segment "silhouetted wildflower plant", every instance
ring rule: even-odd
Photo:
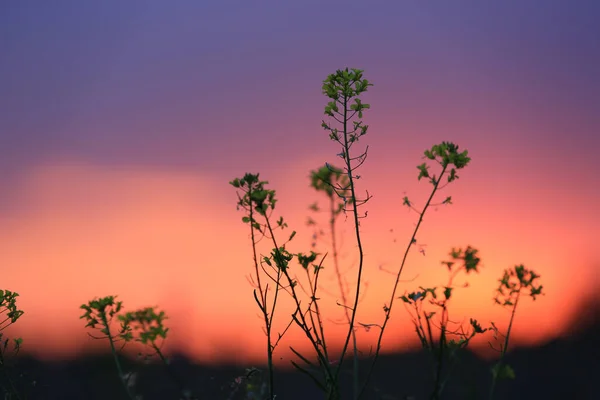
[[[528,290],[531,297],[535,301],[538,295],[543,295],[542,290],[543,286],[538,284],[540,276],[533,271],[528,269],[522,265],[518,265],[511,269],[506,269],[502,277],[499,281],[500,283],[497,289],[497,294],[494,300],[496,304],[511,310],[511,314],[506,334],[502,334],[493,322],[491,329],[494,333],[494,338],[497,342],[501,335],[505,339],[497,348],[490,342],[490,347],[499,352],[501,356],[492,369],[492,384],[490,388],[489,399],[494,397],[496,385],[498,380],[515,378],[515,373],[511,366],[504,362],[504,357],[507,351],[509,343],[510,335],[516,312],[517,307],[523,291]]]
[[[17,389],[16,384],[10,373],[6,358],[7,352],[9,345],[9,338],[4,339],[4,329],[13,324],[25,313],[17,307],[16,299],[20,294],[7,290],[0,290],[0,313],[6,313],[6,317],[0,321],[0,368],[5,379],[7,387],[3,385],[3,389],[5,396],[19,400],[22,398],[20,391]],[[13,351],[15,356],[17,355],[23,342],[22,338],[13,338]]]
[[[397,295],[400,278],[410,250],[417,245],[416,237],[426,212],[430,206],[453,204],[450,195],[437,204],[433,202],[435,194],[460,177],[457,171],[466,167],[471,160],[466,150],[462,151],[453,142],[443,142],[423,151],[425,162],[417,166],[419,180],[426,179],[432,186],[431,193],[422,208],[418,208],[406,195],[402,204],[418,214],[418,221],[404,252],[396,274],[389,302],[383,305],[383,323],[357,323],[366,329],[379,328],[377,343],[370,367],[361,383],[358,368],[358,352],[355,331],[357,325],[356,316],[361,293],[364,257],[359,220],[368,216],[358,211],[371,197],[367,190],[364,198],[357,198],[356,181],[361,178],[355,171],[367,160],[368,146],[356,155],[351,148],[368,132],[368,126],[359,121],[350,121],[356,114],[360,119],[370,106],[356,97],[373,85],[362,77],[363,70],[346,68],[328,76],[323,83],[322,91],[330,100],[325,107],[324,113],[342,125],[341,130],[323,121],[321,126],[329,132],[329,138],[341,146],[341,151],[336,155],[344,161],[341,168],[328,163],[311,173],[311,186],[319,191],[324,191],[330,200],[330,226],[333,261],[342,303],[337,303],[344,309],[348,330],[339,358],[335,359],[328,349],[322,314],[319,307],[320,299],[317,295],[319,278],[327,253],[290,253],[285,246],[297,235],[294,230],[284,244],[277,241],[272,222],[276,200],[274,190],[265,188],[268,182],[259,179],[259,174],[247,174],[230,182],[234,188],[242,190],[243,195],[238,194],[238,209],[243,208],[247,214],[241,220],[250,225],[254,264],[255,280],[254,298],[263,314],[267,336],[269,380],[269,399],[274,399],[272,327],[279,292],[283,291],[294,301],[295,309],[285,330],[277,336],[277,344],[293,323],[302,330],[314,351],[310,357],[290,347],[298,359],[291,364],[305,374],[323,391],[327,399],[336,400],[340,398],[340,383],[339,378],[350,339],[353,338],[353,399],[363,397],[381,350],[381,342],[390,317],[394,301],[400,299],[414,310],[413,320],[416,332],[424,348],[428,349],[434,357],[432,400],[440,398],[452,367],[456,361],[458,349],[465,349],[473,338],[490,330],[498,331],[494,326],[483,328],[478,321],[471,319],[467,330],[460,326],[455,329],[449,328],[448,305],[453,291],[452,280],[459,272],[478,272],[479,259],[476,249],[469,246],[464,250],[454,248],[450,254],[453,260],[444,262],[450,273],[449,283],[442,288],[426,288],[401,296]],[[349,286],[343,282],[338,262],[335,223],[337,215],[351,212],[359,258],[354,292],[348,297]],[[266,237],[272,244],[271,254],[258,256],[257,242]],[[436,312],[426,312],[422,306],[426,299],[440,310],[439,324],[435,324],[433,318]],[[290,265],[294,257],[306,277],[304,286]],[[266,308],[269,286],[262,283],[261,277],[276,288],[269,308]],[[494,383],[506,369],[500,361],[493,371]],[[520,293],[520,288],[529,281],[520,279],[521,285],[506,286],[513,293]],[[316,247],[316,240],[323,231],[314,232],[312,248]],[[509,331],[501,351],[503,356],[508,345]],[[280,216],[275,227],[287,228]],[[535,287],[531,292],[538,295],[542,288]],[[313,204],[310,209],[318,211],[318,204]],[[437,166],[437,172],[432,171],[431,163]],[[315,221],[309,218],[309,225],[315,225]],[[439,332],[436,339],[433,332],[436,328]],[[523,272],[515,272],[516,276],[524,276]],[[302,302],[302,293],[308,298]]]
[[[465,250],[459,249],[454,249],[449,253],[453,261],[442,261],[443,265],[447,266],[450,276],[446,285],[440,288],[436,287],[428,288],[420,287],[419,291],[413,292],[399,297],[410,308],[414,308],[413,323],[418,337],[423,348],[429,351],[433,357],[434,365],[432,373],[434,382],[431,399],[441,399],[444,387],[457,360],[457,351],[466,348],[471,340],[477,335],[486,332],[489,328],[482,328],[478,321],[474,319],[469,320],[470,327],[465,331],[461,323],[456,329],[449,329],[450,320],[448,307],[454,288],[453,281],[460,272],[464,272],[468,275],[471,271],[477,273],[480,259],[477,255],[477,250],[469,246]],[[426,299],[432,305],[439,309],[439,320],[438,324],[434,324],[434,317],[438,312],[434,311],[426,312],[422,306]],[[441,289],[441,296],[437,293]],[[437,338],[435,331],[439,331]],[[468,283],[462,286],[467,287]]]
[[[130,312],[119,314],[122,310],[122,301],[115,301],[116,296],[109,296],[89,301],[87,305],[83,304],[81,308],[86,311],[80,318],[88,320],[86,327],[96,328],[100,324],[100,332],[105,335],[99,338],[89,334],[94,339],[108,339],[119,376],[127,395],[131,398],[141,399],[141,396],[134,396],[135,379],[138,375],[132,371],[124,372],[115,345],[119,340],[124,342],[119,351],[123,349],[125,344],[133,340],[148,346],[155,352],[166,367],[170,376],[179,387],[181,398],[188,399],[194,399],[189,389],[185,387],[180,379],[169,367],[170,362],[161,351],[162,344],[167,337],[168,328],[164,327],[163,322],[167,317],[163,311],[156,313],[153,307],[149,307]],[[113,334],[110,327],[112,319],[116,316],[120,324],[117,334]],[[139,353],[138,358],[147,362],[152,354],[143,355]],[[164,340],[161,344],[156,344],[159,339]]]

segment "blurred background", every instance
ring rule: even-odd
[[[339,68],[360,68],[373,86],[360,98],[371,105],[362,118],[370,129],[355,147],[357,152],[369,146],[367,162],[359,169],[358,192],[374,196],[360,211],[369,211],[361,226],[365,251],[365,293],[358,322],[381,323],[394,278],[384,270],[396,270],[418,216],[401,205],[405,195],[421,208],[430,192],[430,184],[416,181],[424,150],[441,141],[451,141],[468,150],[472,162],[438,197],[452,196],[454,205],[431,208],[417,238],[423,252],[413,251],[403,274],[402,292],[446,284],[445,261],[452,247],[475,246],[483,259],[481,274],[463,279],[470,287],[458,290],[450,308],[455,321],[471,317],[505,328],[510,314],[492,302],[502,271],[521,263],[540,274],[546,296],[520,303],[513,332],[514,346],[539,345],[565,335],[582,310],[583,301],[596,298],[599,285],[600,161],[600,111],[600,34],[597,28],[600,6],[595,1],[415,2],[371,2],[115,1],[98,2],[60,1],[3,2],[0,6],[0,238],[1,288],[16,291],[24,316],[4,333],[24,337],[23,353],[45,360],[64,360],[106,349],[107,343],[89,338],[78,306],[97,296],[118,295],[127,310],[156,305],[167,313],[170,338],[164,347],[202,363],[242,365],[264,361],[265,340],[247,276],[253,267],[248,227],[242,223],[235,190],[227,182],[248,172],[259,172],[280,199],[274,217],[283,216],[290,226],[280,237],[299,231],[287,248],[293,252],[309,252],[314,228],[305,226],[311,202],[326,206],[326,197],[310,188],[309,172],[328,162],[340,166],[339,148],[321,127],[322,120],[340,127],[322,112],[329,99],[321,93],[322,80]],[[333,265],[325,263],[323,305],[332,347],[340,346],[344,329]],[[418,345],[408,313],[397,303],[383,344],[386,354]],[[349,281],[354,283],[358,257],[351,218],[340,220],[342,266]],[[282,364],[289,365],[288,344],[307,351],[309,346],[300,330],[291,329],[280,354]],[[377,339],[375,331],[357,333],[365,349]],[[283,311],[275,324],[281,331],[289,320]],[[313,217],[326,229],[327,216]],[[327,252],[326,242],[319,242],[315,250]]]

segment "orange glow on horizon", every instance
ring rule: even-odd
[[[108,345],[90,340],[78,306],[97,296],[118,295],[126,310],[155,305],[170,316],[166,323],[170,330],[165,349],[183,348],[192,357],[209,362],[262,362],[265,357],[265,342],[251,288],[245,276],[252,272],[251,250],[247,226],[241,223],[242,211],[235,212],[235,189],[214,177],[172,171],[111,169],[92,166],[62,164],[33,170],[14,195],[20,200],[17,211],[1,216],[4,229],[0,232],[0,263],[5,266],[4,288],[19,292],[18,304],[26,313],[7,333],[24,338],[23,351],[43,357],[70,357]],[[549,208],[531,207],[529,214],[486,193],[487,187],[472,183],[468,168],[455,186],[447,189],[456,204],[428,212],[418,240],[427,245],[425,255],[415,251],[410,254],[399,294],[425,286],[442,286],[448,277],[440,262],[447,259],[450,248],[471,245],[480,250],[483,266],[481,274],[457,279],[469,282],[469,288],[457,289],[450,310],[454,320],[474,317],[484,325],[491,319],[504,329],[510,313],[492,304],[492,298],[503,269],[522,263],[540,274],[546,295],[533,302],[528,299],[521,302],[514,328],[512,345],[539,343],[561,334],[577,304],[565,302],[563,294],[596,289],[592,254],[586,253],[586,246],[593,234],[594,221],[573,223]],[[400,206],[401,190],[386,199],[390,189],[385,179],[370,178],[363,183],[375,196],[362,227],[365,249],[366,296],[360,306],[359,322],[382,323],[382,305],[388,302],[393,277],[379,269],[395,270],[416,217]],[[325,199],[308,189],[307,171],[316,167],[312,159],[266,177],[279,194],[278,215],[283,215],[290,227],[282,237],[297,229],[299,235],[289,244],[290,251],[309,251],[312,230],[305,226],[308,204]],[[404,349],[416,346],[416,338],[403,304],[397,299],[383,344],[386,350]],[[357,256],[349,217],[345,230],[342,265],[351,269],[347,279],[354,280]],[[322,294],[325,315],[340,319],[342,314],[332,295]],[[287,335],[285,344],[308,350],[307,342],[297,329]],[[407,195],[417,198],[430,189],[425,182],[417,185],[415,180],[406,184]],[[330,264],[321,280],[327,291],[338,293]],[[339,348],[344,327],[330,323],[326,327],[337,339],[330,345]],[[376,337],[375,328],[358,334],[365,349]],[[275,322],[279,330],[288,322],[282,319]],[[290,355],[282,350],[277,356],[288,360]],[[278,311],[280,318],[290,313]],[[556,215],[551,222],[544,216]]]

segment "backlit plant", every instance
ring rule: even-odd
[[[133,387],[136,374],[132,372],[124,373],[115,345],[117,341],[125,341],[119,350],[123,349],[126,343],[135,341],[151,348],[159,357],[173,381],[178,385],[182,398],[191,400],[195,399],[177,375],[170,369],[170,362],[161,350],[169,329],[164,326],[164,321],[167,317],[163,310],[157,313],[153,307],[142,308],[132,312],[121,313],[123,305],[121,301],[115,302],[115,296],[109,296],[92,300],[80,307],[86,311],[80,318],[88,320],[86,327],[96,328],[99,324],[104,337],[98,337],[90,336],[96,339],[104,338],[108,339],[120,379],[128,396],[133,399]],[[111,322],[115,315],[120,323],[118,333],[112,335],[110,327]],[[146,363],[154,355],[151,353],[144,356],[140,352],[137,359],[143,359]]]
[[[0,290],[0,314],[6,313],[6,317],[0,321],[0,368],[6,380],[8,387],[3,387],[5,393],[9,396],[14,396],[15,399],[20,400],[21,396],[12,377],[9,372],[9,368],[7,364],[6,356],[9,344],[9,339],[7,338],[3,340],[4,335],[3,331],[9,326],[15,323],[22,316],[24,312],[17,307],[16,299],[19,295],[18,293],[7,290]],[[17,355],[21,347],[23,341],[22,338],[13,338],[13,351],[15,356]]]
[[[340,215],[345,209],[343,200],[349,195],[348,190],[342,189],[348,187],[349,182],[348,177],[343,170],[329,164],[311,172],[310,176],[311,182],[311,187],[318,192],[323,192],[327,196],[328,202],[328,210],[329,216],[328,220],[330,245],[332,253],[332,260],[339,293],[346,323],[350,324],[351,320],[351,315],[348,307],[344,306],[348,303],[351,288],[341,269],[339,257],[340,244],[337,233],[337,221]],[[356,334],[356,328],[351,331],[352,337],[353,363],[352,373],[353,381],[353,393],[358,393],[359,389],[359,353]],[[312,217],[308,217],[307,225],[316,227],[313,236],[313,242],[310,246],[317,247],[317,238],[325,236],[323,229],[317,229],[317,223]],[[317,213],[321,211],[316,201],[308,207],[314,212]],[[328,292],[326,288],[321,291]]]
[[[126,335],[127,329],[125,325],[121,325],[121,327],[117,334],[111,333],[111,323],[113,319],[122,309],[122,301],[115,301],[115,296],[109,296],[98,299],[89,300],[88,304],[83,304],[79,307],[85,311],[80,318],[88,321],[85,327],[89,327],[93,329],[98,329],[103,336],[94,336],[88,333],[89,336],[95,339],[108,339],[111,351],[117,370],[118,375],[122,385],[126,393],[130,399],[135,399],[132,387],[129,381],[134,375],[130,373],[125,375],[115,344],[120,340],[121,335]]]
[[[508,364],[504,363],[504,357],[507,351],[509,343],[510,335],[518,304],[524,291],[528,289],[530,298],[536,300],[537,296],[542,295],[542,286],[538,283],[540,276],[533,271],[526,268],[522,265],[518,265],[511,269],[506,269],[502,277],[499,281],[500,283],[496,291],[495,303],[503,307],[510,309],[511,314],[506,334],[502,335],[496,325],[492,323],[492,329],[494,332],[494,339],[499,340],[501,335],[504,339],[497,348],[490,342],[492,348],[500,353],[500,357],[492,369],[492,383],[489,396],[490,400],[494,397],[497,381],[503,379],[515,379],[515,372]]]
[[[455,287],[452,282],[461,271],[467,274],[473,272],[477,273],[480,261],[477,250],[469,246],[465,250],[459,249],[454,249],[449,253],[453,260],[442,262],[448,269],[450,275],[447,284],[441,288],[437,287],[428,288],[420,287],[419,291],[414,292],[400,296],[401,300],[413,309],[412,317],[417,335],[423,348],[433,356],[433,368],[432,373],[434,381],[430,399],[441,399],[444,388],[453,368],[457,361],[457,351],[467,347],[472,339],[479,334],[483,334],[489,328],[482,328],[478,321],[471,318],[467,330],[460,324],[454,329],[449,328],[450,320],[448,306]],[[434,321],[437,311],[426,311],[422,305],[426,300],[440,311],[437,326]],[[463,288],[469,285],[464,283]],[[436,330],[439,334],[436,338]]]
[[[274,310],[280,290],[288,294],[296,305],[291,319],[305,334],[314,352],[311,358],[291,348],[299,360],[291,363],[301,372],[307,375],[325,394],[327,399],[340,399],[339,376],[350,340],[355,337],[356,317],[360,296],[364,262],[364,254],[360,231],[360,219],[367,217],[367,212],[359,214],[358,209],[371,198],[367,190],[365,198],[357,198],[356,181],[361,178],[355,171],[367,160],[368,146],[356,155],[351,148],[367,133],[368,127],[359,120],[350,122],[355,115],[362,119],[364,109],[370,109],[370,104],[364,104],[357,96],[373,85],[362,77],[362,70],[346,68],[328,76],[323,83],[322,92],[330,99],[323,112],[342,125],[341,130],[323,121],[321,125],[328,133],[330,139],[340,145],[341,151],[336,155],[343,160],[343,168],[338,168],[328,163],[311,174],[311,185],[318,190],[325,191],[330,199],[331,227],[334,265],[348,325],[348,330],[339,358],[333,359],[328,349],[322,315],[317,294],[319,277],[328,253],[292,253],[285,246],[296,235],[294,230],[285,243],[279,243],[274,233],[271,220],[275,204],[275,190],[264,188],[268,181],[261,181],[258,174],[246,174],[229,182],[237,189],[243,189],[244,196],[238,195],[238,208],[243,207],[247,214],[241,220],[250,225],[255,273],[257,280],[262,271],[275,287],[271,312],[266,311],[267,288],[259,284],[254,292],[255,299],[264,316],[268,347],[268,362],[270,373],[270,399],[274,398],[272,375],[272,359],[274,347],[271,343],[271,333]],[[360,387],[357,364],[357,345],[354,339],[353,398],[363,397],[381,350],[381,343],[395,300],[399,298],[415,308],[415,327],[422,344],[436,356],[432,398],[440,398],[448,375],[442,375],[445,356],[453,362],[457,350],[466,347],[472,338],[487,331],[476,320],[470,319],[470,330],[449,330],[448,325],[448,303],[452,294],[452,278],[460,271],[477,272],[477,250],[469,247],[464,251],[455,249],[451,254],[454,260],[446,263],[451,273],[450,281],[439,298],[435,288],[421,288],[421,291],[398,297],[397,293],[401,275],[409,253],[417,244],[417,235],[429,206],[452,204],[451,195],[437,203],[432,202],[437,193],[459,177],[457,171],[467,166],[471,160],[466,150],[461,152],[455,143],[443,142],[424,151],[425,162],[417,166],[418,180],[425,179],[432,185],[431,194],[420,209],[407,197],[403,197],[403,204],[418,213],[418,220],[399,264],[389,302],[383,305],[384,317],[382,323],[360,323],[364,328],[379,327],[377,346],[369,369]],[[335,217],[341,212],[350,212],[354,228],[358,258],[358,265],[354,291],[350,299],[346,298],[347,290],[340,277],[335,239]],[[440,335],[436,345],[431,329],[433,313],[425,313],[420,306],[428,296],[434,306],[441,308]],[[268,256],[257,256],[255,233],[269,238],[273,246]],[[295,259],[306,276],[304,287],[289,264]],[[303,304],[297,287],[301,287],[308,298]],[[463,266],[453,270],[455,260],[462,260]],[[276,227],[288,227],[280,216]],[[431,162],[437,165],[437,172],[431,171]],[[284,331],[278,335],[278,342],[289,327],[289,323]],[[340,198],[339,206],[333,199]]]

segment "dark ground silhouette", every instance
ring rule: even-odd
[[[540,346],[515,349],[508,354],[506,360],[516,371],[516,380],[500,382],[495,399],[559,399],[600,400],[600,302],[594,302],[593,306],[582,307],[583,313],[579,315],[571,333]],[[11,371],[27,394],[27,399],[60,400],[86,400],[126,399],[116,373],[115,366],[110,356],[90,357],[74,361],[49,363],[18,355],[12,359]],[[417,400],[428,399],[431,385],[430,356],[422,351],[383,356],[379,360],[366,399],[403,399],[408,395]],[[217,368],[193,364],[183,356],[173,356],[172,367],[176,374],[200,400],[243,399],[239,394],[231,397],[231,385],[235,378],[245,373],[244,367],[227,367]],[[490,363],[467,351],[462,354],[445,391],[444,399],[486,399],[491,381]],[[135,391],[146,400],[179,399],[178,388],[162,364],[138,365],[138,376]],[[276,377],[277,400],[322,399],[323,395],[307,377],[296,372],[277,372]],[[351,398],[349,393],[344,393],[343,398]],[[349,379],[343,387],[351,387]],[[363,363],[363,370],[369,364]]]

